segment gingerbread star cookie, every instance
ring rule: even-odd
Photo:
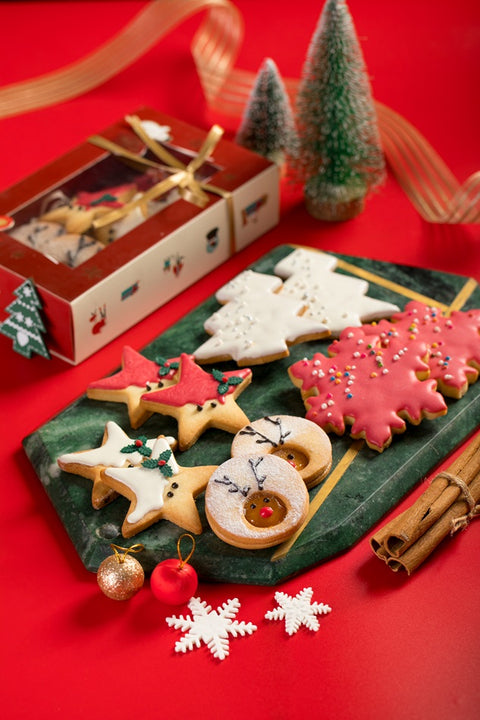
[[[237,404],[236,398],[251,383],[252,373],[248,368],[225,372],[215,369],[211,372],[204,371],[189,354],[181,354],[176,384],[146,393],[141,398],[141,404],[149,411],[174,417],[178,423],[178,441],[180,450],[185,450],[192,446],[204,431],[212,427],[235,433],[250,421]]]
[[[107,467],[103,473],[104,481],[113,489],[130,500],[130,507],[122,526],[122,534],[126,539],[133,536],[162,519],[168,520],[189,532],[200,534],[203,529],[195,502],[197,495],[205,489],[209,478],[217,466],[182,467],[178,465],[166,438],[160,437],[155,443],[150,456],[143,459],[141,464],[123,468]]]
[[[161,360],[157,363],[146,358],[129,346],[124,346],[122,357],[122,369],[118,372],[105,378],[92,382],[87,389],[87,397],[95,400],[124,403],[127,407],[131,427],[135,429],[141,426],[152,414],[140,400],[145,393],[173,383],[178,366],[178,359]]]
[[[59,467],[65,471],[88,479],[93,481],[92,496],[92,504],[95,509],[100,509],[116,497],[117,493],[108,485],[103,482],[102,473],[108,467],[122,467],[141,463],[142,459],[150,456],[157,438],[147,439],[144,435],[137,438],[130,438],[114,421],[108,421],[105,427],[102,443],[99,447],[80,451],[62,454],[57,460]],[[176,447],[176,442],[172,436],[165,439],[170,447]]]
[[[427,343],[429,352],[428,362],[431,377],[437,380],[439,391],[446,396],[458,399],[466,393],[470,384],[478,379],[480,368],[480,310],[455,311],[445,316],[438,308],[429,306],[419,301],[410,301],[405,307],[404,311],[392,315],[392,322],[382,321],[371,328],[371,332],[381,334],[382,342],[387,343],[391,337],[413,337],[423,340]]]
[[[317,352],[312,358],[299,361],[290,366],[289,375],[294,385],[300,388],[307,412],[306,417],[319,425],[327,432],[344,433],[349,424],[352,438],[364,438],[369,447],[381,452],[392,442],[392,433],[402,433],[406,428],[406,420],[417,425],[425,418],[433,419],[446,413],[447,407],[441,394],[436,391],[436,379],[427,379],[429,370],[425,360],[427,353],[427,344],[412,337],[392,337],[388,343],[383,343],[379,335],[370,335],[361,328],[348,328],[341,333],[340,338],[332,343],[328,350],[330,357]]]

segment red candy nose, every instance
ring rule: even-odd
[[[261,517],[266,518],[270,517],[273,513],[273,509],[270,507],[262,507],[260,511],[260,513]]]

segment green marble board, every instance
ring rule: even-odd
[[[291,548],[282,558],[273,560],[276,548],[259,551],[241,550],[225,544],[212,533],[206,521],[202,495],[196,500],[205,531],[197,537],[193,563],[201,580],[266,585],[273,585],[285,579],[348,549],[361,538],[450,452],[474,430],[480,421],[480,382],[476,382],[461,400],[448,400],[448,413],[443,417],[414,426],[408,425],[406,433],[395,436],[391,446],[380,454],[363,445],[353,461]],[[154,415],[138,431],[130,430],[125,405],[90,400],[84,395],[24,440],[24,448],[86,568],[95,572],[101,561],[111,553],[110,542],[126,546],[140,541],[146,548],[139,557],[147,573],[160,561],[177,555],[177,541],[182,530],[167,521],[160,521],[127,542],[120,536],[120,527],[130,505],[122,496],[101,510],[91,508],[91,482],[59,470],[55,459],[62,453],[96,447],[101,443],[105,422],[114,420],[132,437],[143,434],[151,437],[176,434],[176,422],[171,418]],[[404,307],[408,300],[402,288],[423,294],[439,303],[450,305],[462,290],[469,288],[463,309],[480,307],[480,288],[465,277],[364,259],[337,255],[343,267],[335,271],[351,274],[351,265],[380,279],[378,283],[369,277],[369,295]],[[290,357],[262,366],[253,366],[253,382],[239,397],[238,402],[251,421],[269,414],[305,415],[300,393],[292,384],[286,372],[290,364],[317,351],[326,352],[330,340],[292,346]],[[219,306],[213,295],[207,301],[183,318],[141,351],[152,360],[161,356],[174,357],[183,352],[192,352],[207,338],[202,324]],[[175,454],[180,465],[189,466],[221,463],[229,458],[232,435],[212,429],[206,432],[189,451]],[[275,264],[295,249],[286,245],[278,247],[251,266],[255,271],[272,274]],[[352,443],[348,437],[332,436],[334,469]],[[223,363],[222,368],[233,369],[235,364]],[[311,501],[318,491],[318,487],[310,491]]]

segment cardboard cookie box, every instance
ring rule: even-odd
[[[279,172],[277,166],[248,150],[222,139],[218,127],[207,133],[145,107],[112,126],[0,195],[0,212],[5,230],[0,235],[0,322],[4,321],[16,290],[27,278],[33,282],[42,305],[41,317],[45,326],[44,341],[50,353],[76,365],[274,226],[279,218]]]

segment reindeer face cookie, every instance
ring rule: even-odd
[[[308,493],[303,479],[290,463],[273,455],[242,455],[226,461],[215,470],[208,482],[205,494],[205,510],[208,521],[214,533],[225,542],[236,547],[248,549],[258,549],[270,547],[282,542],[289,537],[301,526],[307,515],[309,503]]]
[[[249,424],[239,431],[233,439],[231,453],[233,458],[241,455],[268,454],[275,455],[289,462],[300,474],[309,489],[322,481],[330,470],[332,459],[332,451],[330,439],[323,429],[306,418],[284,415],[264,417]]]

